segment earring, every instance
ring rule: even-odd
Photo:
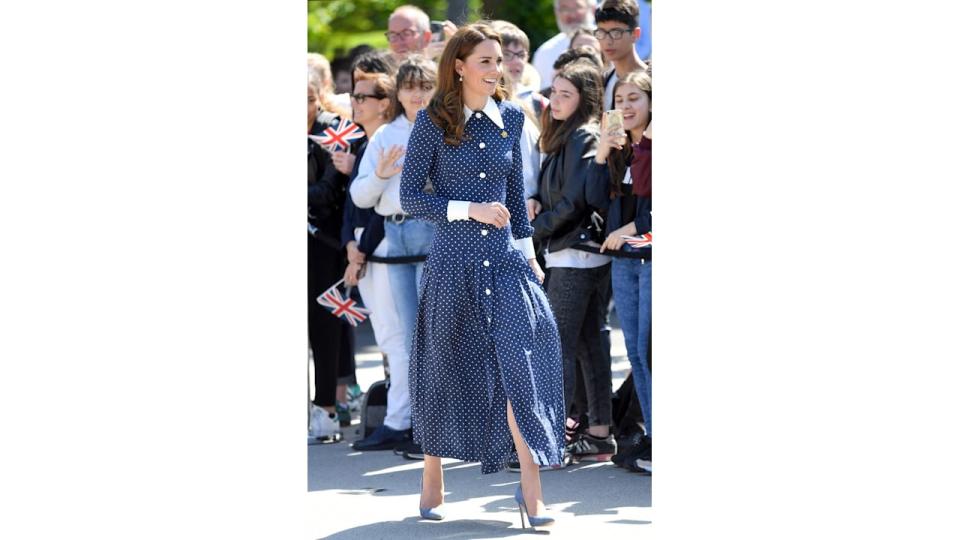
[[[462,73],[459,77],[459,81],[462,82],[463,82],[463,78]]]

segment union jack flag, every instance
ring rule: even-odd
[[[622,238],[631,246],[636,248],[651,247],[652,245],[652,232],[648,232],[648,233],[641,235],[638,237],[636,236],[622,235]]]
[[[318,136],[312,135],[307,136],[325,148],[331,151],[346,150],[352,141],[359,139],[366,135],[359,125],[348,119],[341,119],[336,127],[329,127],[324,130],[322,134]]]
[[[342,296],[338,286],[343,282],[343,278],[317,297],[317,302],[330,310],[334,316],[342,317],[350,324],[355,327],[366,320],[370,312],[358,304],[351,298]]]

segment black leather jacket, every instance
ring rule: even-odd
[[[558,152],[546,155],[541,167],[537,194],[533,197],[541,202],[542,210],[531,223],[535,230],[533,238],[543,248],[554,252],[591,239],[587,229],[593,209],[587,204],[586,193],[589,165],[595,155],[598,136],[597,126],[590,124],[577,129]]]
[[[314,237],[330,247],[338,249],[340,245],[340,236],[348,178],[334,167],[330,153],[308,138],[308,221],[314,228]],[[329,126],[339,120],[337,116],[324,112],[318,115],[310,134],[319,135]]]

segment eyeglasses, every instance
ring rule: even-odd
[[[613,40],[617,40],[621,39],[624,35],[629,33],[632,31],[628,29],[615,29],[608,31],[601,29],[597,29],[593,31],[593,35],[599,40],[602,40],[609,36]]]
[[[351,94],[351,98],[359,104],[364,103],[365,99],[369,98],[378,99],[384,99],[386,96],[374,94],[365,94],[355,93]]]
[[[406,40],[411,38],[420,33],[421,32],[410,29],[406,29],[401,32],[394,32],[390,31],[383,33],[389,42],[393,42],[402,39]]]
[[[503,52],[503,60],[509,62],[515,59],[518,59],[522,61],[526,60],[528,53],[523,50],[516,52],[511,51],[504,49]]]

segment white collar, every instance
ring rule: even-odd
[[[484,113],[489,118],[501,129],[504,129],[504,123],[496,101],[492,97],[488,97],[486,104],[480,112]],[[465,104],[464,107],[464,124],[474,115],[475,111],[470,110]]]

